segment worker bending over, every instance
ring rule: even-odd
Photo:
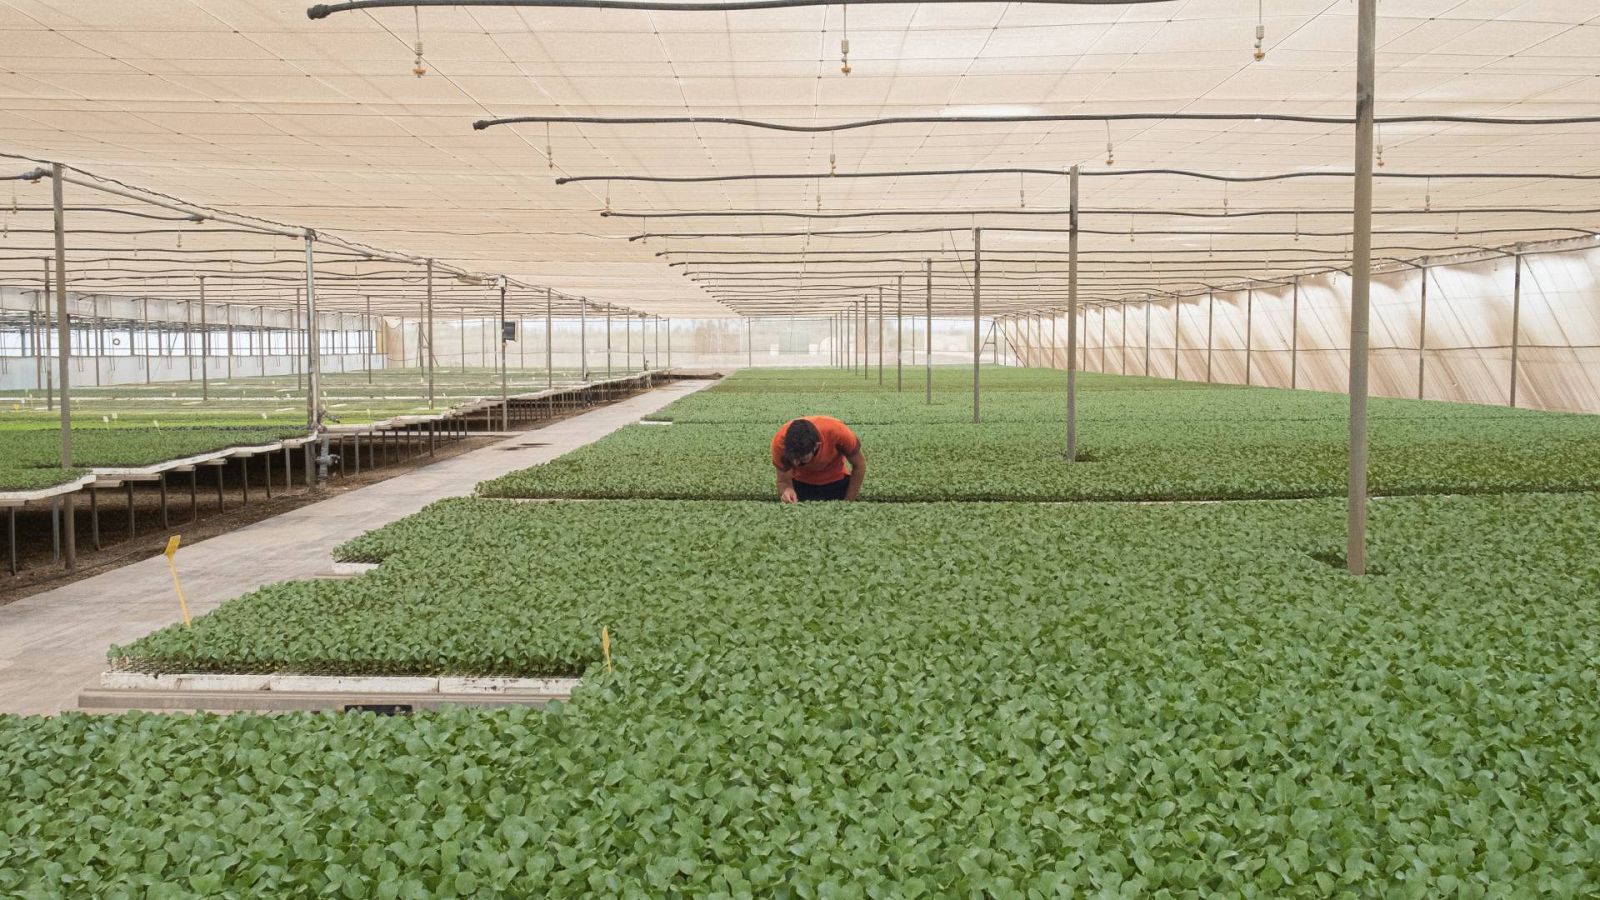
[[[786,503],[816,500],[857,500],[863,481],[867,463],[858,437],[840,420],[825,415],[796,418],[780,428],[771,443],[772,459],[777,472],[778,499]]]

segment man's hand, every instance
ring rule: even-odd
[[[795,489],[791,486],[784,488],[780,493],[780,500],[785,503],[796,503],[798,499]]]

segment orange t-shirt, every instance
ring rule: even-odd
[[[804,416],[818,429],[820,443],[811,462],[788,471],[794,480],[811,485],[824,485],[833,483],[848,476],[844,458],[858,451],[860,446],[859,438],[840,420],[826,416]],[[783,471],[783,445],[790,423],[786,423],[773,438],[771,449],[773,465]]]

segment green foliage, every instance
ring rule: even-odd
[[[0,490],[24,490],[71,481],[94,467],[118,468],[143,466],[232,447],[265,444],[305,434],[304,427],[277,426],[248,428],[232,427],[183,427],[154,429],[123,427],[88,427],[73,428],[73,460],[80,468],[64,470],[59,467],[60,439],[58,430],[0,430]]]
[[[0,719],[0,892],[45,884],[83,894],[136,893],[157,882],[194,892],[675,896],[1592,896],[1600,882],[1600,794],[1596,788],[1600,636],[1600,497],[1577,495],[1394,499],[1374,503],[1375,556],[1390,575],[1357,580],[1311,557],[1341,547],[1342,505],[1334,501],[1180,505],[813,505],[660,502],[521,504],[453,499],[350,544],[348,556],[384,560],[378,572],[304,593],[270,587],[197,620],[189,642],[170,629],[129,650],[182,665],[229,646],[254,648],[258,660],[307,648],[369,660],[393,634],[413,633],[416,658],[434,662],[485,641],[535,657],[574,653],[590,667],[574,701],[555,713],[459,711],[397,719],[333,715]],[[599,625],[616,635],[616,675],[597,667]]]
[[[926,405],[920,391],[897,394],[835,373],[789,372],[741,374],[675,403],[660,413],[674,426],[633,426],[546,465],[517,472],[479,486],[484,496],[511,497],[765,499],[775,494],[768,444],[777,427],[794,416],[824,413],[841,417],[860,434],[870,462],[863,500],[1100,500],[1255,499],[1338,496],[1346,491],[1348,401],[1341,395],[1257,388],[1207,387],[1126,376],[1083,375],[1079,407],[1080,464],[1064,461],[1064,374],[1004,369],[985,371],[984,423],[971,424],[971,396],[958,390],[971,373],[937,369],[935,403]],[[1473,493],[1531,490],[1585,490],[1600,487],[1600,417],[1380,398],[1372,402],[1370,480],[1380,494]]]

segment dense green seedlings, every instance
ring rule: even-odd
[[[73,460],[79,468],[60,469],[60,436],[57,430],[0,430],[0,490],[24,490],[67,482],[84,474],[88,468],[124,468],[139,467],[233,447],[267,444],[306,433],[304,427],[278,425],[266,427],[173,427],[167,428],[91,427],[73,428]]]
[[[577,503],[535,505],[453,499],[351,543],[348,557],[384,561],[375,574],[315,588],[271,587],[119,652],[178,665],[233,660],[412,660],[398,671],[447,671],[450,658],[514,674],[526,663],[571,659],[587,682],[561,712],[455,712],[400,719],[323,716],[0,720],[0,887],[64,883],[81,893],[115,893],[158,881],[202,891],[659,896],[1387,896],[1589,896],[1600,882],[1599,676],[1591,662],[1600,651],[1600,497],[1575,494],[1382,500],[1373,505],[1374,557],[1388,575],[1357,580],[1316,559],[1342,546],[1342,505],[1335,501],[1181,505]],[[614,676],[597,665],[601,625],[616,635]]]
[[[984,424],[971,424],[971,396],[960,392],[956,373],[937,369],[935,403],[927,406],[919,392],[895,393],[831,372],[743,373],[667,407],[657,416],[675,425],[631,427],[546,465],[510,474],[479,486],[485,496],[510,497],[758,499],[774,494],[767,442],[781,424],[794,416],[824,413],[841,417],[861,435],[871,464],[863,500],[1105,500],[1254,499],[1338,496],[1345,492],[1348,466],[1347,399],[1339,395],[1257,388],[1209,387],[1126,376],[1084,376],[1079,405],[1080,465],[1065,462],[1063,373],[1000,369],[985,373]],[[1470,493],[1534,490],[1585,490],[1600,487],[1600,417],[1406,400],[1372,401],[1370,476],[1377,494]]]

